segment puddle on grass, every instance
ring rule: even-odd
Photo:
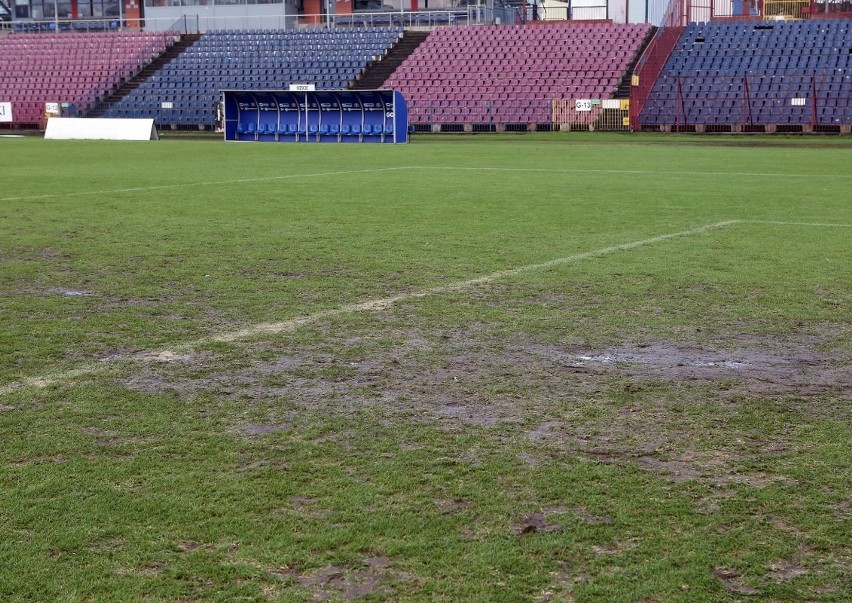
[[[616,364],[620,363],[645,365],[666,368],[682,367],[700,369],[726,369],[734,371],[761,369],[768,370],[792,366],[816,364],[816,359],[806,352],[793,357],[782,356],[768,351],[752,349],[735,350],[726,352],[687,347],[680,345],[660,342],[644,346],[627,346],[609,349],[602,352],[590,352],[567,356],[567,359],[579,363]]]
[[[740,347],[729,350],[716,350],[663,341],[643,345],[630,344],[598,350],[584,350],[573,352],[551,347],[540,347],[532,351],[571,368],[593,372],[615,372],[634,377],[659,378],[669,380],[735,380],[745,384],[750,392],[759,394],[774,393],[795,393],[801,395],[821,393],[833,389],[852,389],[852,367],[843,363],[834,363],[805,346],[799,346],[791,343],[780,349],[770,349],[755,347]]]

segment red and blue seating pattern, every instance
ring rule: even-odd
[[[0,37],[0,101],[12,103],[14,122],[20,124],[44,124],[45,102],[68,103],[81,113],[161,53],[178,38],[177,33],[100,32],[47,34],[18,33]]]
[[[405,94],[412,124],[546,124],[553,120],[554,100],[571,107],[576,99],[610,99],[650,32],[650,26],[562,22],[527,26],[468,26],[436,28],[383,84]],[[686,26],[640,114],[642,128],[675,124],[725,128],[730,125],[845,125],[852,125],[852,19],[694,23]],[[384,54],[404,32],[400,26],[359,28],[208,32],[103,113],[108,117],[153,117],[158,123],[194,126],[213,123],[213,103],[220,101],[222,89],[285,89],[293,83],[313,83],[319,89],[346,89],[371,60]],[[163,52],[179,38],[175,32],[14,33],[0,38],[0,101],[13,103],[15,125],[44,125],[44,102],[68,102],[81,114]]]

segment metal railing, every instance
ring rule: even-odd
[[[497,8],[492,9],[484,5],[445,10],[425,10],[421,11],[356,13],[341,15],[317,14],[301,14],[218,16],[184,15],[177,19],[173,17],[164,18],[148,17],[135,19],[77,20],[66,19],[50,20],[21,20],[0,23],[0,33],[38,33],[93,32],[131,30],[164,31],[178,31],[182,33],[197,33],[215,30],[249,30],[253,29],[274,30],[295,29],[305,27],[381,27],[430,28],[440,26],[461,26],[499,23],[507,25],[515,24],[515,14],[513,10]]]
[[[683,30],[686,23],[686,9],[685,0],[670,0],[660,25],[650,42],[643,52],[639,59],[632,75],[630,98],[630,113],[631,129],[641,129],[640,114],[645,103],[650,96],[655,83]]]
[[[322,18],[324,23],[337,27],[373,27],[396,26],[409,28],[416,27],[431,27],[453,25],[470,25],[494,23],[494,11],[484,5],[463,7],[456,9],[440,9],[417,11],[394,12],[390,11],[374,12],[362,12],[336,15],[317,15]],[[306,15],[303,20],[310,22],[312,16]]]
[[[852,127],[852,84],[841,74],[827,72],[802,75],[747,75],[706,77],[702,76],[677,76],[661,79],[656,87],[653,102],[645,105],[642,118],[642,130],[714,132],[849,132]]]
[[[92,19],[78,20],[66,19],[44,20],[19,20],[0,23],[0,31],[14,33],[93,33],[115,31],[150,31],[184,33],[195,33],[199,32],[198,18],[194,15],[185,15],[179,18],[157,19],[136,18],[123,20],[115,19]]]
[[[596,130],[619,131],[629,129],[629,101],[625,99],[547,99],[506,98],[497,100],[432,100],[420,101],[412,100],[408,102],[409,119],[415,132],[472,132],[549,130]]]
[[[807,15],[810,5],[810,0],[764,0],[763,5],[763,17],[768,19],[773,18],[787,18],[800,19]]]
[[[810,0],[689,0],[686,5],[686,14],[689,22],[704,22],[716,20],[774,20],[837,17],[852,17],[852,0],[826,0],[822,1]]]

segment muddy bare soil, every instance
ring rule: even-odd
[[[192,398],[204,392],[242,403],[248,411],[223,429],[249,438],[264,437],[287,431],[304,414],[353,415],[362,411],[379,411],[385,422],[402,420],[430,422],[451,433],[478,427],[531,448],[520,459],[531,466],[565,455],[611,463],[628,463],[676,482],[699,481],[715,487],[744,483],[760,488],[781,479],[777,476],[736,471],[736,467],[752,456],[786,454],[788,443],[783,437],[732,434],[725,420],[739,412],[739,400],[778,400],[800,412],[822,416],[840,412],[846,420],[852,412],[843,402],[852,399],[852,364],[849,349],[833,347],[834,336],[775,339],[738,337],[714,347],[681,342],[661,341],[586,349],[533,342],[495,340],[473,329],[466,332],[425,333],[414,329],[379,339],[374,333],[364,337],[329,338],[312,345],[293,346],[274,341],[255,343],[252,357],[273,358],[230,368],[210,353],[147,357],[123,384],[136,391]],[[696,433],[727,440],[724,446],[691,445]],[[249,411],[257,406],[272,409],[261,421]],[[477,463],[477,459],[460,453],[459,462]],[[701,406],[699,410],[674,408],[680,404]],[[637,401],[625,407],[622,399],[625,395]]]
[[[305,572],[300,572],[292,568],[286,568],[270,571],[271,574],[285,581],[296,583],[308,593],[311,601],[319,602],[333,600],[354,601],[372,595],[384,600],[391,591],[391,585],[396,582],[417,582],[415,578],[409,574],[394,569],[390,558],[383,556],[371,556],[363,558],[359,567],[326,566]]]
[[[218,366],[210,352],[177,355],[166,352],[139,357],[148,364],[125,382],[132,389],[148,393],[171,392],[189,396],[204,391],[245,398],[267,398],[296,393],[305,407],[323,407],[329,399],[353,402],[358,406],[380,404],[394,406],[393,400],[404,398],[440,420],[444,418],[480,425],[517,421],[524,418],[496,401],[533,389],[547,391],[549,383],[570,386],[559,391],[577,394],[599,391],[599,383],[591,377],[617,377],[641,383],[647,381],[676,384],[702,382],[720,389],[749,395],[810,397],[827,395],[852,400],[852,352],[822,352],[820,341],[764,338],[762,342],[744,337],[732,339],[733,347],[703,347],[686,343],[663,341],[590,349],[530,343],[510,346],[479,341],[472,333],[441,334],[436,342],[417,332],[408,334],[400,346],[365,351],[364,356],[341,361],[332,351],[313,349],[291,349],[272,361],[259,362],[231,371]],[[474,409],[473,404],[484,381],[492,383],[497,391]],[[364,347],[358,338],[351,338],[340,345]]]

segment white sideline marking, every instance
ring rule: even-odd
[[[217,186],[256,182],[264,182],[297,178],[323,177],[356,174],[376,173],[388,171],[415,170],[493,171],[498,172],[518,172],[564,174],[652,175],[678,175],[724,177],[735,177],[812,178],[815,174],[740,172],[721,172],[642,170],[596,169],[560,169],[538,168],[488,167],[441,166],[399,166],[358,170],[281,175],[251,178],[156,185],[115,189],[43,194],[0,198],[0,202],[6,201],[39,200],[93,195],[110,194],[176,189],[205,186]],[[852,178],[852,174],[820,174],[825,178]]]
[[[371,311],[387,308],[400,302],[447,292],[455,292],[490,283],[498,279],[514,276],[527,272],[545,269],[593,257],[600,257],[621,251],[625,251],[675,238],[683,237],[736,224],[739,220],[731,220],[711,224],[691,229],[572,255],[543,262],[495,272],[476,278],[434,287],[417,292],[405,293],[385,298],[370,300],[356,304],[345,305],[338,308],[278,323],[263,323],[240,330],[212,337],[207,341],[227,342],[248,338],[256,335],[291,331],[302,325],[313,323],[322,319],[352,312]],[[202,340],[193,344],[193,347],[205,342]]]
[[[737,224],[740,220],[728,220],[626,243],[597,249],[547,261],[494,272],[472,279],[437,286],[422,290],[347,305],[279,322],[263,323],[181,344],[169,350],[150,351],[132,355],[108,357],[97,363],[90,363],[72,370],[28,378],[21,381],[0,386],[0,395],[5,395],[26,387],[44,387],[65,382],[78,377],[97,374],[106,370],[109,364],[125,361],[153,361],[171,358],[210,342],[232,342],[264,334],[274,334],[295,330],[302,326],[313,324],[321,320],[353,312],[373,311],[386,308],[401,302],[447,292],[455,292],[490,283],[496,280],[532,271],[545,269],[590,258],[600,257],[677,238],[685,237]]]
[[[538,172],[552,174],[564,173],[569,174],[573,173],[647,175],[681,175],[722,177],[726,176],[749,177],[767,177],[780,178],[784,177],[805,178],[812,178],[817,175],[810,173],[772,173],[750,172],[716,172],[677,170],[643,170],[566,168],[562,169],[503,167],[439,166],[411,166],[411,169],[423,169],[473,171],[526,172]],[[841,174],[819,174],[820,177],[852,178],[852,174]]]
[[[834,223],[821,223],[805,222],[783,221],[759,220],[742,220],[741,222],[745,224],[762,224],[769,225],[792,226],[817,227],[846,228],[852,228],[852,224]]]
[[[270,181],[290,179],[372,173],[409,169],[409,167],[391,167],[316,173],[296,174],[227,180],[169,184],[106,190],[83,191],[66,193],[56,193],[37,195],[1,198],[0,201],[38,200],[92,195],[164,190],[213,185],[217,186],[233,184]]]

